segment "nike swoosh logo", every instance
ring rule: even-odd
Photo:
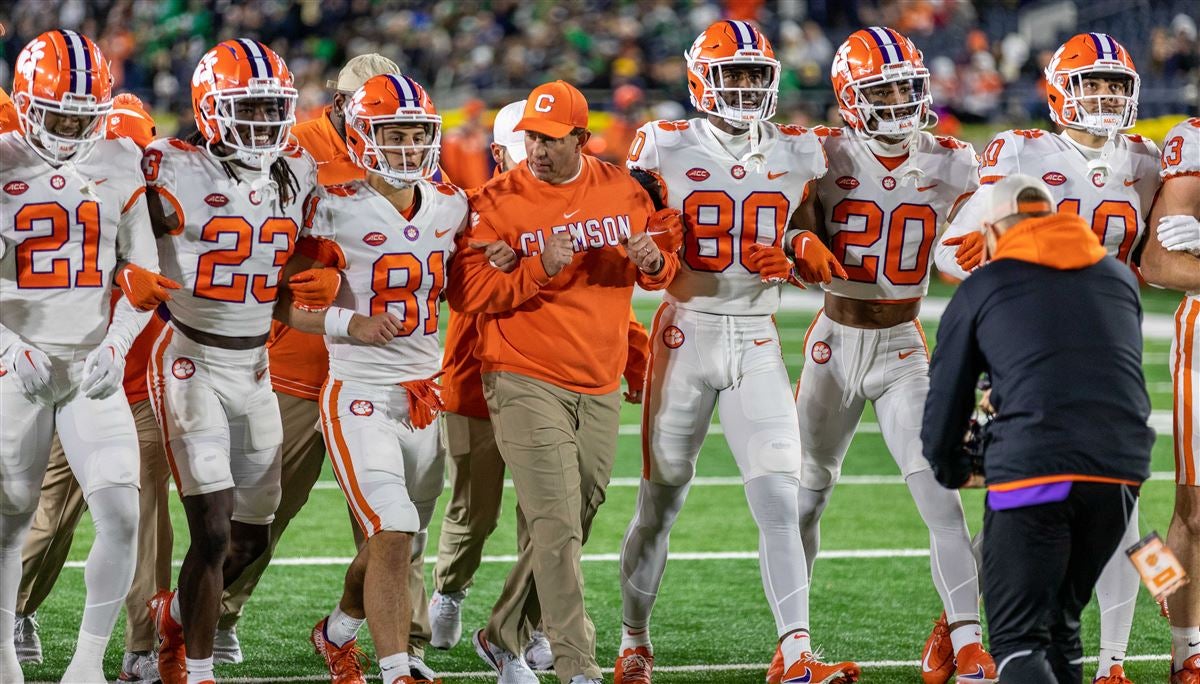
[[[984,669],[981,665],[977,665],[977,669],[975,673],[969,674],[964,674],[960,673],[958,678],[975,679],[982,679],[985,677],[986,673]]]
[[[914,350],[910,350],[906,352],[899,352],[898,356],[901,361],[907,358],[918,350]]]
[[[126,283],[127,288],[132,290],[132,284],[130,280],[130,273],[128,270],[124,270],[122,274]]]
[[[445,230],[440,232],[436,230],[434,232],[436,238],[440,238],[444,236],[448,233],[453,229],[447,229]]]
[[[1198,642],[1188,642],[1189,649],[1190,648],[1195,648],[1199,646],[1200,646],[1200,641],[1196,641]]]
[[[925,192],[931,189],[938,187],[937,183],[928,186],[918,187],[917,190],[919,192]]]
[[[786,684],[807,684],[812,681],[812,670],[806,667],[803,675],[798,677],[792,677],[785,680]]]
[[[564,218],[570,218],[579,212],[581,210],[574,210],[576,211],[568,212],[570,213],[564,212],[563,214]]]
[[[102,184],[108,180],[108,178],[101,178],[103,179],[98,179],[93,181],[93,184],[96,185]]]
[[[1128,187],[1133,185],[1140,181],[1140,178],[1136,178],[1132,179],[1128,179],[1124,181],[1124,185]]]
[[[929,663],[929,659],[932,654],[932,649],[929,651],[927,651],[922,661],[922,668],[923,672],[932,672],[933,670]]]
[[[767,338],[769,339],[756,339],[752,342],[757,346],[762,346],[769,343],[774,340]]]
[[[768,172],[767,175],[768,180],[773,180],[788,174],[790,171],[784,171],[782,172]]]
[[[261,380],[266,373],[268,369],[264,369],[256,374],[256,381],[261,381]]]

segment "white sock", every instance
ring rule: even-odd
[[[169,609],[170,616],[176,623],[181,625],[182,623],[180,607],[180,600],[178,588],[173,594]]]
[[[1171,626],[1173,671],[1181,669],[1185,661],[1189,658],[1200,653],[1200,626],[1179,627]]]
[[[1113,666],[1118,665],[1123,666],[1125,655],[1124,649],[1120,651],[1109,648],[1102,647],[1099,652],[1097,676],[1108,676]]]
[[[326,622],[326,638],[340,648],[355,638],[365,619],[357,619],[345,614],[338,605],[331,613]]]
[[[640,628],[633,628],[623,624],[622,627],[622,636],[620,648],[620,653],[639,647],[644,647],[652,653],[653,651],[649,636],[649,631],[648,627]]]
[[[410,676],[409,657],[406,651],[381,658],[379,662],[381,670],[383,684],[393,684],[403,676]]]
[[[71,660],[68,670],[81,666],[86,667],[93,667],[102,669],[104,654],[109,640],[108,636],[100,636],[91,634],[81,629],[79,633],[75,652]]]
[[[956,654],[964,647],[969,644],[976,643],[982,643],[981,632],[981,628],[979,624],[973,623],[956,628],[951,631],[951,639],[954,652]]]
[[[211,657],[201,659],[185,658],[185,662],[187,671],[187,684],[199,684],[206,681],[215,681],[215,677],[213,673],[213,658]]]
[[[812,652],[810,635],[807,630],[798,630],[789,634],[783,638],[780,644],[785,670],[793,663],[800,659],[801,654]]]

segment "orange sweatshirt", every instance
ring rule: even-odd
[[[487,184],[472,200],[471,226],[459,240],[459,250],[453,261],[448,300],[456,312],[479,313],[477,354],[484,372],[505,371],[529,376],[569,390],[590,394],[602,394],[616,390],[627,359],[630,303],[635,282],[650,290],[665,289],[680,265],[676,254],[664,254],[663,268],[653,276],[639,272],[618,242],[622,234],[643,232],[653,209],[647,195],[625,170],[586,155],[578,178],[556,186],[536,179],[524,163]],[[575,258],[552,278],[546,274],[539,255],[546,236],[555,232],[570,232],[575,238]],[[469,248],[469,242],[503,240],[521,256],[517,269],[507,275],[490,266],[480,250]]]

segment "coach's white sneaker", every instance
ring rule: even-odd
[[[227,629],[217,629],[214,636],[213,647],[213,664],[238,664],[243,662],[243,655],[237,635],[236,625]]]
[[[43,660],[42,648],[38,631],[38,622],[35,612],[25,616],[19,615],[15,616],[14,633],[13,639],[18,662],[25,663],[41,664]]]
[[[143,652],[126,652],[123,657],[121,672],[118,677],[118,681],[125,682],[139,682],[154,683],[160,681],[157,664],[157,656],[152,650]]]
[[[552,671],[554,666],[554,659],[548,639],[542,630],[533,630],[531,640],[525,650],[524,657],[530,668],[536,671]]]
[[[408,655],[410,672],[413,678],[418,681],[428,681],[432,682],[438,679],[437,673],[425,663],[420,657],[411,653]]]
[[[494,644],[488,642],[484,634],[484,630],[480,629],[474,633],[472,641],[477,654],[494,670],[500,675],[497,684],[539,684],[539,680],[521,656],[513,654]]]
[[[467,595],[467,589],[462,591],[445,593],[435,592],[429,601],[429,612],[431,624],[431,632],[430,645],[436,648],[444,650],[452,648],[460,641],[462,633],[461,606]]]

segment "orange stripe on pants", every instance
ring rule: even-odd
[[[642,455],[643,466],[642,475],[644,480],[649,480],[651,464],[649,436],[649,414],[651,410],[652,383],[655,367],[655,355],[654,350],[657,343],[661,338],[660,319],[668,304],[662,303],[657,311],[653,320],[650,334],[649,355],[647,361],[647,370],[644,383],[641,429]]]
[[[149,371],[153,376],[151,382],[151,392],[155,399],[152,403],[162,435],[164,449],[169,467],[177,489],[182,499],[182,485],[170,440],[165,395],[165,382],[164,367],[165,351],[173,337],[174,331],[169,325],[164,327],[157,347],[152,354],[152,363]]]
[[[1195,388],[1192,381],[1192,369],[1196,366],[1195,343],[1197,322],[1200,317],[1200,302],[1187,299],[1181,306],[1176,319],[1177,339],[1179,348],[1174,381],[1177,386],[1175,401],[1176,460],[1178,468],[1182,462],[1183,485],[1197,486],[1196,457],[1193,446],[1193,432],[1195,428],[1197,408],[1194,403]],[[1183,317],[1184,309],[1188,308],[1188,313]],[[1179,410],[1182,402],[1182,414]]]
[[[803,353],[808,354],[807,350],[809,338],[818,321],[823,313],[823,307],[821,307],[815,315],[806,331],[803,340]],[[793,401],[797,403],[800,390],[800,384],[804,373],[801,370],[801,374],[797,381],[796,388],[794,394]]]
[[[344,493],[351,502],[356,517],[367,538],[381,530],[381,520],[371,507],[363,494],[355,476],[349,450],[342,432],[338,409],[338,403],[342,382],[331,379],[328,392],[329,398],[324,408],[326,413],[322,421],[328,452],[335,465],[335,476],[339,463],[344,473],[345,479],[337,478]]]

